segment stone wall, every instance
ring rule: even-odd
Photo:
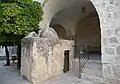
[[[120,30],[120,23],[119,25],[120,19],[120,0],[90,0],[94,2],[95,7],[96,7],[99,14],[100,20],[101,29],[101,33],[102,39],[101,37],[102,43],[102,49],[101,47],[102,51],[102,55],[103,71],[103,75],[105,83],[106,84],[120,84],[120,46],[119,48],[120,44],[119,40],[120,36],[119,32]]]
[[[30,80],[28,81],[32,81],[31,78],[31,68],[32,60],[31,59],[33,55],[33,45],[34,41],[33,43],[34,38],[28,38],[30,39],[25,38],[22,40],[22,43],[21,47],[22,45],[21,53],[21,57],[22,55],[21,60],[21,74],[24,78]]]
[[[92,2],[96,9],[97,10],[100,21],[101,35],[101,45],[102,55],[103,71],[103,75],[105,83],[106,84],[120,84],[120,32],[119,34],[120,30],[120,0],[89,0]],[[80,0],[49,0],[47,4],[46,4],[44,8],[44,12],[43,21],[41,23],[41,27],[43,28],[45,24],[51,23],[50,22],[51,20],[56,13],[65,8],[66,8],[70,7],[73,2],[74,1],[76,1],[78,3],[77,1],[81,1]],[[37,50],[37,49],[34,45],[34,51],[32,50],[30,56],[25,60],[29,60],[33,61],[33,56],[35,56],[34,59],[39,57],[40,60],[44,61],[45,59],[45,58],[41,56],[44,55],[39,53],[35,55],[33,54],[38,51]],[[26,66],[28,67],[30,63],[31,66],[36,68],[35,65],[35,64],[39,63],[38,61],[36,62],[32,62],[28,63],[27,61],[25,65],[22,64],[22,66],[28,65]],[[31,69],[29,70],[27,69],[24,71],[23,67],[22,74],[23,72],[25,73],[26,70],[30,71]],[[46,66],[46,65],[43,61],[44,66],[43,71]],[[28,56],[24,54],[22,58],[23,60],[24,56]],[[33,75],[34,74],[30,74],[32,75],[28,77],[32,77]],[[54,46],[60,46],[58,44]],[[46,80],[48,76],[45,76]],[[44,42],[44,46],[45,44],[47,42]],[[34,44],[34,42],[31,44],[30,45]],[[24,47],[27,45],[28,45],[27,43]],[[38,50],[41,51],[41,49]],[[37,76],[39,75],[37,74],[36,74]],[[44,41],[43,39],[42,41]],[[32,48],[33,48],[32,46],[31,50]],[[42,51],[41,53],[43,53]],[[38,66],[37,64],[36,66]],[[43,72],[45,72],[44,70]],[[33,73],[32,71],[31,73]],[[62,4],[59,4],[60,3]],[[54,52],[54,49],[53,50]],[[29,58],[31,59],[28,59]],[[38,70],[39,72],[39,69]],[[36,78],[37,80],[37,77]],[[33,80],[32,81],[33,83]]]
[[[45,84],[41,82],[43,82],[61,74],[63,74],[64,62],[64,51],[66,50],[70,50],[70,56],[69,58],[70,62],[69,66],[71,70],[72,65],[72,61],[74,54],[74,49],[73,47],[74,43],[73,41],[65,40],[58,40],[60,41],[56,44],[52,43],[51,44],[48,38],[39,38],[35,37],[37,38],[24,38],[22,41],[22,58],[21,71],[21,75],[25,77],[27,79],[33,84]]]

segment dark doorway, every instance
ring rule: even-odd
[[[64,60],[64,70],[63,68],[64,73],[68,71],[69,71],[69,50],[66,50],[64,53],[64,57],[65,55]]]

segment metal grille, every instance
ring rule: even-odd
[[[89,59],[89,54],[88,50],[89,46],[85,45],[84,46],[78,45],[76,46],[75,47],[75,58],[78,58],[79,60],[79,78],[81,78],[81,74],[82,70]]]

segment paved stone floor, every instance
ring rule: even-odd
[[[31,84],[26,80],[25,80],[20,76],[20,72],[19,71],[13,63],[11,66],[2,66],[6,63],[4,61],[0,61],[0,84]],[[75,74],[74,75],[72,71],[70,71],[60,76],[50,80],[45,83],[48,84],[103,84],[101,83],[97,83],[93,81],[84,79],[85,78],[79,79]],[[90,59],[95,58],[97,57],[94,57],[99,55],[94,55],[96,54],[90,56],[94,56]]]
[[[19,70],[16,69],[16,66],[12,65],[13,66],[2,66],[6,63],[4,61],[0,61],[0,84],[31,84],[29,82],[21,78],[20,75]],[[95,84],[91,82],[86,80],[82,80],[75,76],[70,72],[67,73],[55,78],[55,79],[47,81],[47,83],[45,84]]]
[[[54,79],[47,82],[46,84],[98,84],[91,81],[83,79],[80,79],[72,74],[73,73],[69,72],[67,73],[62,75]]]
[[[0,61],[0,84],[31,84],[27,82],[29,81],[27,81],[23,79],[22,78],[21,76],[20,78],[20,74],[19,70],[17,70],[16,66],[12,64],[11,66],[2,66],[6,63],[4,61]]]

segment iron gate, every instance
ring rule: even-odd
[[[89,59],[89,54],[88,50],[89,46],[87,45],[82,46],[80,45],[76,45],[75,48],[75,58],[79,59],[79,78],[81,78],[81,74],[82,70]]]

